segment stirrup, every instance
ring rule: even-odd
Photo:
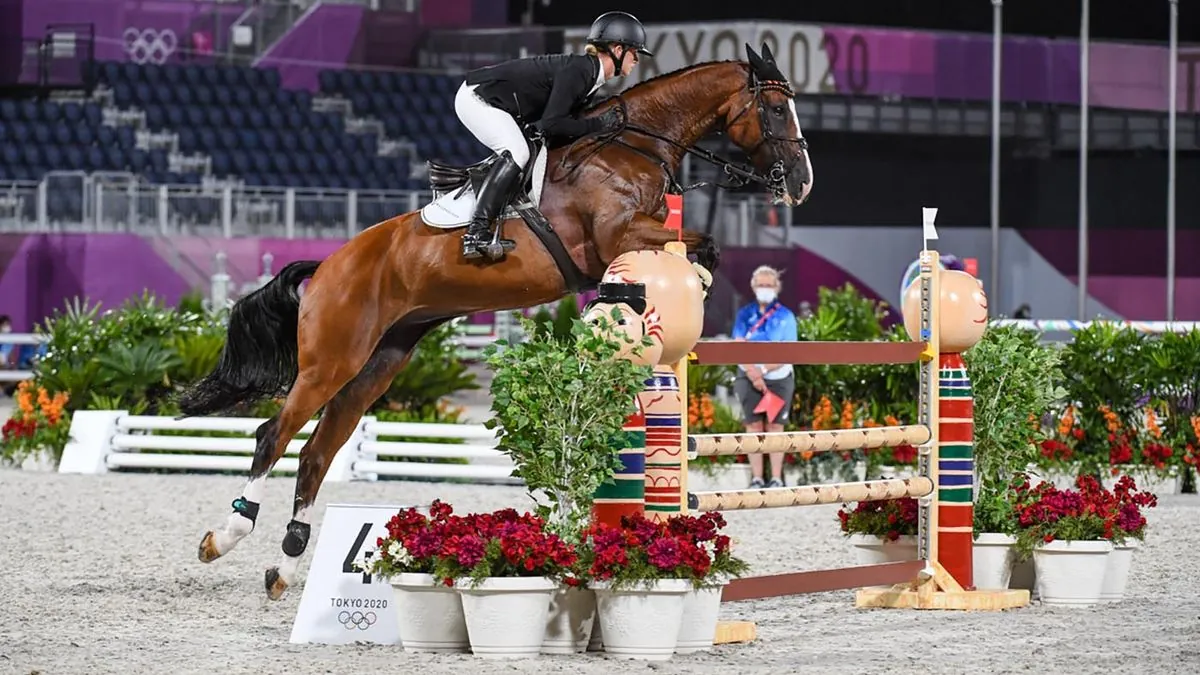
[[[515,241],[502,238],[503,219],[496,224],[490,241],[480,249],[493,261],[503,258],[507,252],[515,249]]]

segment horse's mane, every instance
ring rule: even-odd
[[[699,69],[715,65],[726,64],[740,65],[748,69],[750,66],[746,61],[731,59],[729,60],[721,60],[700,62],[671,71],[661,73],[651,78],[643,80],[629,88],[596,101],[586,108],[584,112],[591,112],[621,96],[629,95],[663,80],[675,78]]]

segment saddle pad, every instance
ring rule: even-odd
[[[439,197],[421,209],[422,220],[426,225],[441,229],[454,229],[466,226],[474,214],[475,204],[475,194],[469,182],[466,187],[449,192]],[[527,197],[522,191],[516,195],[512,201],[523,201],[528,198],[535,207],[539,207],[544,185],[548,153],[543,145],[534,160],[533,172],[530,180],[531,190]],[[502,218],[507,219],[520,217],[510,203],[502,210]]]

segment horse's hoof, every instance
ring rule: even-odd
[[[220,557],[221,555],[216,546],[215,541],[215,537],[214,532],[210,531],[206,533],[199,546],[198,557],[201,562],[208,563],[213,561]]]
[[[267,568],[265,575],[265,586],[268,596],[272,600],[279,600],[288,587],[288,585],[281,577],[277,567]]]

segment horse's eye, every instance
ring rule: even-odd
[[[778,117],[783,117],[785,114],[785,105],[779,105],[772,109],[774,115]]]

